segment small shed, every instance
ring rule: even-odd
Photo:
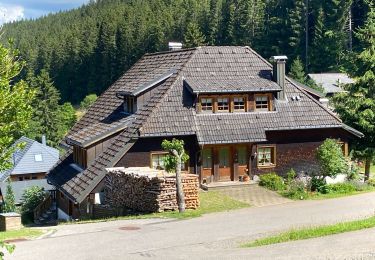
[[[1,213],[0,216],[0,231],[18,230],[22,228],[21,220],[21,216],[20,214],[13,212],[9,212],[11,213]]]

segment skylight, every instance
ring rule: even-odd
[[[36,154],[35,153],[34,158],[36,162],[40,162],[44,160],[43,159],[42,154]]]

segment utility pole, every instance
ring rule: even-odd
[[[305,11],[306,9],[305,16],[305,69],[307,75],[309,71],[308,68],[309,63],[308,59],[309,37],[309,0],[305,0]]]

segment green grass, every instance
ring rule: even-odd
[[[183,213],[179,213],[178,211],[169,211],[160,213],[156,213],[124,216],[103,219],[83,220],[72,222],[63,222],[59,224],[76,224],[91,223],[109,221],[118,220],[139,219],[160,218],[164,218],[185,219],[199,217],[205,214],[217,212],[228,211],[247,207],[251,206],[249,204],[235,200],[230,197],[220,193],[211,191],[209,192],[199,192],[200,206],[197,210],[187,210]]]
[[[356,195],[375,191],[375,187],[368,187],[366,190],[349,192],[345,193],[331,193],[323,194],[315,192],[316,193],[309,193],[307,199],[313,200],[328,199],[338,198],[348,196]]]
[[[242,247],[255,247],[268,245],[286,242],[313,238],[325,236],[358,230],[375,227],[375,216],[365,219],[339,223],[330,225],[320,226],[307,228],[295,229],[280,233],[280,234],[259,239],[242,245]]]
[[[19,230],[14,230],[2,232],[0,232],[0,241],[8,240],[13,239],[30,238],[37,237],[43,234],[45,232],[42,230],[30,228],[23,228]]]

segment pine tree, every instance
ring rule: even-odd
[[[28,79],[30,86],[36,89],[36,93],[35,97],[33,101],[33,105],[34,111],[32,120],[30,123],[31,127],[30,128],[29,137],[31,138],[40,140],[42,135],[46,135],[48,144],[55,146],[59,143],[60,139],[58,133],[61,122],[59,119],[59,104],[60,96],[59,91],[55,88],[51,79],[49,75],[46,70],[42,70],[39,76],[32,76]]]
[[[374,2],[366,1],[370,8],[365,25],[355,34],[364,47],[361,53],[356,53],[349,58],[346,68],[349,75],[355,79],[355,83],[347,85],[344,89],[348,91],[333,97],[336,112],[338,112],[345,123],[355,128],[363,133],[365,137],[354,140],[354,155],[358,158],[365,160],[365,180],[369,179],[371,161],[375,159],[375,66],[375,7]]]
[[[195,47],[199,46],[204,45],[205,41],[205,37],[200,30],[198,24],[194,22],[190,22],[187,27],[187,30],[184,37],[184,43],[185,47],[189,48],[191,47]]]
[[[6,194],[4,199],[3,212],[7,213],[10,212],[15,212],[16,207],[15,202],[15,195],[12,187],[10,178],[8,178],[7,183],[6,190]]]
[[[303,64],[299,56],[293,62],[290,69],[289,76],[299,82],[303,84],[306,82],[306,75],[305,73]]]

